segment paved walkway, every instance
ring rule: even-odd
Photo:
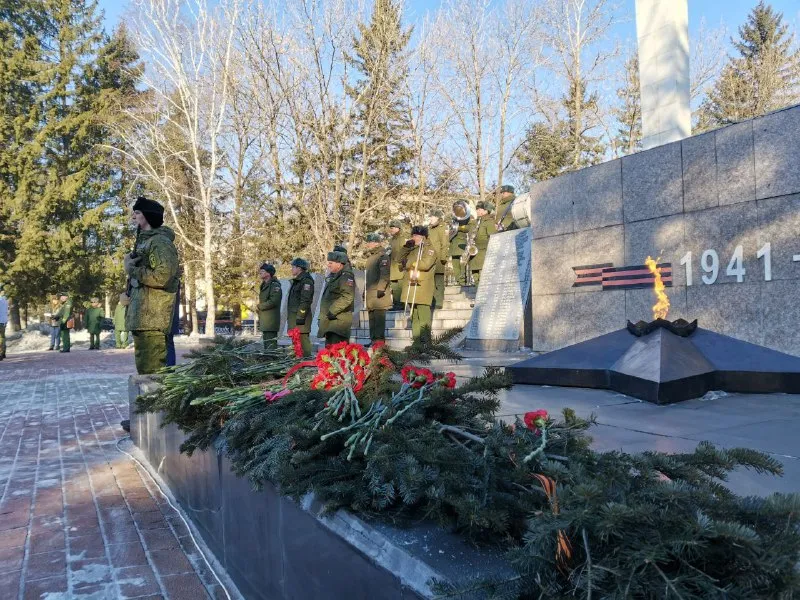
[[[197,599],[225,597],[195,549],[184,525],[133,461],[116,449],[116,442],[126,436],[118,422],[128,414],[127,376],[134,371],[132,351],[74,351],[68,354],[46,353],[11,355],[0,363],[0,598],[25,600],[110,599]]]

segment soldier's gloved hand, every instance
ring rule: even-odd
[[[377,293],[377,298],[381,299],[381,298],[385,297],[386,293],[386,292],[382,290],[378,290]]]
[[[409,248],[411,248],[415,246],[415,243],[413,239],[412,239],[405,241],[404,247]]]
[[[134,258],[130,254],[126,254],[124,258],[124,268],[127,273],[132,267],[136,266],[141,259],[138,256]]]
[[[336,315],[329,311],[327,314],[327,319],[330,320],[334,320],[336,319]]]
[[[300,318],[299,316],[296,320],[296,325],[299,326],[305,325],[306,321],[306,318],[304,317]]]

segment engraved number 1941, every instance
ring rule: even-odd
[[[700,261],[700,265],[704,273],[701,278],[704,284],[710,285],[716,282],[719,276],[720,262],[718,253],[712,249],[708,249],[703,252]],[[743,282],[746,272],[743,262],[744,258],[743,245],[736,246],[725,271],[726,276],[735,277],[737,282]],[[768,241],[756,254],[757,259],[763,259],[764,281],[772,281],[771,262],[771,245]],[[687,252],[679,261],[685,268],[687,286],[693,285],[693,252]]]

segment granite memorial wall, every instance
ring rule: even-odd
[[[800,126],[800,105],[754,119],[594,166],[534,185],[531,191],[531,228],[532,346],[535,351],[550,351],[624,327],[627,321],[650,320],[655,299],[643,267],[647,256],[660,257],[671,303],[669,318],[697,319],[703,328],[800,356]]]

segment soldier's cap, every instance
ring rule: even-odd
[[[388,223],[388,227],[390,228],[394,228],[401,229],[402,226],[400,221],[396,219],[391,219]]]
[[[509,185],[503,185],[500,190],[501,193],[507,193],[514,194],[515,189],[513,186]]]
[[[348,257],[345,252],[337,251],[332,251],[327,254],[327,260],[333,262],[337,262],[345,265],[348,261]]]
[[[490,201],[479,201],[476,205],[476,210],[479,209],[483,209],[489,212],[493,211],[495,207],[493,203]]]
[[[291,266],[297,267],[306,270],[310,269],[309,268],[309,263],[305,259],[298,257],[294,258],[291,262]]]
[[[64,291],[62,291],[58,293],[59,298],[65,296],[69,296],[68,292]]]
[[[142,196],[138,196],[132,208],[135,211],[141,212],[151,227],[158,228],[163,224],[164,207],[159,203]]]
[[[433,208],[430,212],[430,216],[433,217],[444,218],[444,211],[439,208]]]
[[[379,233],[375,232],[370,232],[372,233],[368,233],[365,237],[365,242],[370,243],[379,243],[383,241],[383,238]]]
[[[419,225],[412,227],[411,231],[411,235],[420,235],[424,237],[428,237],[429,231],[427,227]]]
[[[332,251],[334,252],[338,252],[343,253],[347,256],[347,250],[345,246],[341,245],[335,245]]]
[[[260,266],[260,270],[262,270],[274,276],[276,272],[275,267],[272,265],[268,263],[264,263]]]

